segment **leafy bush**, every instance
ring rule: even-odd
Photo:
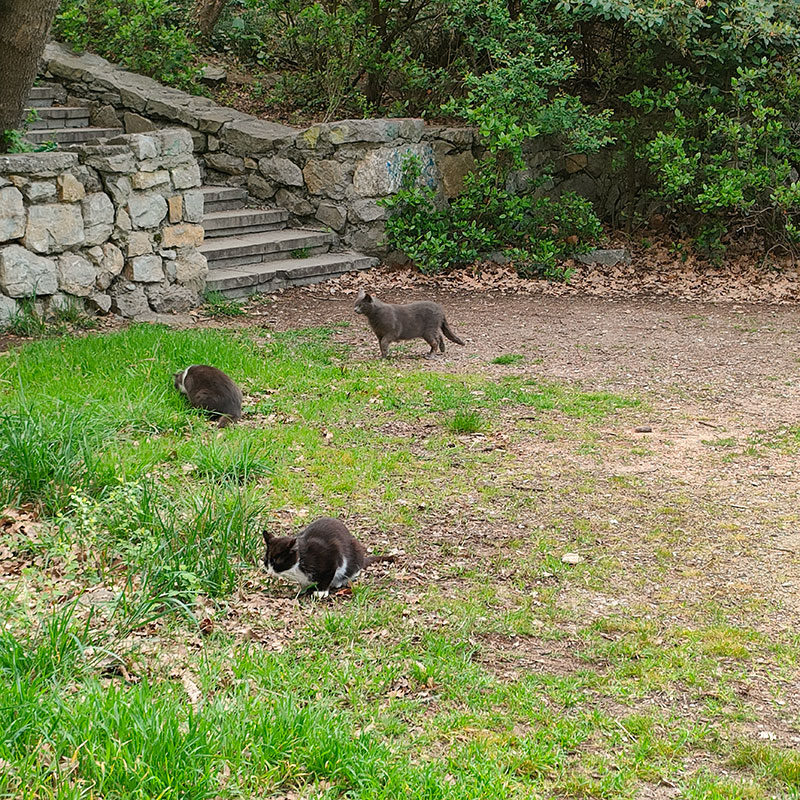
[[[182,26],[186,18],[186,9],[173,0],[63,0],[53,26],[55,35],[79,50],[89,49],[129,68],[181,88],[194,89],[199,72],[195,66],[196,48],[191,38]]]

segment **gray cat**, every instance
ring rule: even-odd
[[[445,353],[444,336],[460,345],[464,345],[463,341],[451,331],[446,320],[444,310],[438,303],[423,301],[400,305],[383,302],[367,293],[361,288],[355,303],[355,313],[364,314],[378,339],[382,357],[388,357],[390,344],[397,341],[422,338],[430,345],[430,351],[425,357],[431,357],[438,352]]]
[[[206,410],[214,418],[218,419],[218,427],[222,428],[241,419],[243,395],[240,389],[229,376],[217,368],[206,365],[194,365],[174,374],[174,387],[187,397],[192,406]]]

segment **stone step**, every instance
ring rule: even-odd
[[[205,202],[205,209],[207,213],[211,213],[242,208],[246,204],[248,197],[246,190],[238,187],[233,187],[210,185],[206,185],[201,188],[204,194]]]
[[[285,209],[244,209],[216,211],[204,214],[203,225],[207,239],[223,236],[236,236],[265,231],[285,228],[289,215]]]
[[[89,109],[85,107],[44,107],[33,109],[27,109],[27,111],[37,111],[37,117],[29,126],[31,130],[47,129],[89,127]]]
[[[199,249],[206,257],[209,263],[209,269],[216,269],[250,265],[272,260],[284,258],[295,251],[300,258],[325,252],[338,241],[335,234],[299,229],[286,229],[238,236],[222,237],[206,241]]]
[[[98,138],[108,138],[123,134],[122,129],[116,128],[76,127],[68,128],[30,131],[25,137],[32,143],[42,143],[53,141],[59,144],[69,144],[87,141]]]
[[[36,86],[31,88],[28,98],[28,106],[35,107],[49,107],[64,101],[66,97],[66,91],[60,85],[46,85]]]
[[[377,259],[352,252],[329,253],[302,259],[283,259],[262,263],[258,263],[227,269],[214,269],[209,272],[205,290],[219,292],[228,297],[245,297],[255,293],[271,292],[289,286],[307,285],[335,277],[350,271],[369,268],[377,263]]]

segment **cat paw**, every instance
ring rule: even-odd
[[[314,598],[319,599],[323,599],[329,597],[329,593],[328,589],[323,591],[314,591],[313,594]]]

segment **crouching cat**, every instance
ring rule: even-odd
[[[444,336],[460,345],[464,345],[463,341],[450,330],[442,306],[434,302],[424,301],[398,305],[383,302],[367,293],[361,288],[355,303],[355,313],[365,315],[373,331],[378,339],[382,357],[388,357],[389,346],[392,342],[417,338],[423,338],[431,348],[426,357],[445,352]]]
[[[354,538],[342,522],[333,518],[325,517],[313,522],[297,535],[278,538],[264,530],[263,535],[266,546],[264,565],[270,576],[283,578],[299,584],[302,592],[314,587],[314,596],[320,598],[327,597],[331,591],[346,586],[357,577],[364,568],[377,561],[394,561],[394,556],[366,556],[364,546]]]
[[[218,427],[222,428],[242,418],[242,391],[228,375],[215,367],[204,365],[193,365],[174,375],[175,388],[187,397],[191,406],[207,410],[212,417],[218,418]]]

